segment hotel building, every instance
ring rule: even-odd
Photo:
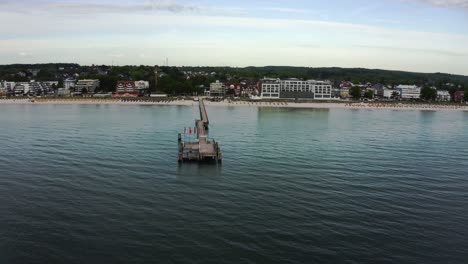
[[[86,91],[88,93],[94,93],[97,88],[99,88],[100,84],[100,81],[96,79],[97,80],[91,79],[83,79],[85,80],[80,80],[76,83],[75,88],[74,87],[76,93],[80,94],[84,91]]]
[[[224,96],[226,91],[226,88],[225,84],[217,80],[215,83],[211,83],[210,86],[210,96]]]
[[[416,99],[420,99],[421,89],[422,88],[415,85],[399,85],[395,88],[400,92],[401,99],[407,99],[405,100]]]
[[[302,81],[298,79],[288,79],[284,80],[278,79],[271,79],[265,78],[260,81],[261,91],[261,97],[264,99],[289,99],[296,98],[311,99],[326,100],[332,98],[332,86],[331,82],[327,81],[320,81],[312,80]]]

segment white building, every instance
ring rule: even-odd
[[[400,96],[400,92],[401,91],[392,89],[384,88],[383,89],[383,98],[386,99],[393,99],[393,94],[395,93],[399,95],[397,96]]]
[[[314,80],[302,81],[298,79],[288,79],[284,80],[276,79],[265,79],[267,78],[261,80],[261,97],[265,99],[278,99],[282,98],[287,99],[296,98],[313,99],[326,100],[332,98],[332,86],[331,82],[327,81],[318,81]]]
[[[404,99],[410,100],[411,99],[420,99],[421,89],[422,88],[415,85],[398,85],[396,88],[400,93],[401,98]]]
[[[451,101],[451,97],[449,92],[445,90],[438,90],[437,93],[437,101],[446,102]]]
[[[1,81],[0,84],[0,95],[6,95],[8,93],[12,92],[16,84],[15,82]]]
[[[135,81],[135,85],[136,89],[141,90],[145,90],[149,89],[149,83],[150,82],[141,80],[139,81]]]
[[[210,96],[224,96],[226,89],[225,84],[217,80],[215,83],[211,83],[210,86]]]
[[[261,98],[266,99],[276,99],[280,98],[281,79],[271,79],[265,78],[261,80]]]
[[[75,87],[76,80],[72,79],[67,79],[65,80],[64,81],[64,88],[68,90],[70,90],[70,89]]]
[[[75,92],[78,93],[82,93],[83,90],[87,91],[87,93],[94,93],[97,88],[99,88],[100,84],[100,81],[96,79],[85,79],[83,80],[79,80],[75,86]]]
[[[70,90],[66,88],[58,88],[57,93],[58,96],[69,96],[70,94]]]
[[[28,82],[20,82],[16,83],[14,88],[13,89],[13,94],[16,96],[24,96],[24,95],[29,93],[30,91],[30,83]]]

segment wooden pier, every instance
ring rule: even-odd
[[[196,139],[192,142],[186,142],[182,140],[182,135],[180,132],[178,135],[178,161],[181,162],[187,161],[208,162],[222,162],[221,152],[218,144],[215,140],[207,138],[207,133],[209,122],[207,112],[204,103],[202,99],[200,99],[199,102],[200,120],[196,120],[195,125],[194,131],[194,135],[196,135]]]

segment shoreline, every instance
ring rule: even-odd
[[[468,111],[468,105],[442,104],[425,104],[419,103],[415,104],[407,103],[394,103],[372,102],[367,103],[339,102],[334,103],[330,102],[306,102],[302,103],[290,102],[277,102],[247,101],[223,101],[217,102],[205,101],[206,106],[223,107],[255,107],[278,108],[311,109],[357,109],[380,110],[408,110],[431,111]],[[35,104],[44,105],[42,104],[53,105],[94,105],[98,104],[105,105],[148,105],[171,106],[193,106],[198,102],[191,100],[164,100],[156,101],[136,100],[102,99],[94,99],[41,99],[33,101],[26,99],[0,99],[0,105],[15,104],[27,104],[31,105]]]

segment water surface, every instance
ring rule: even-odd
[[[211,125],[210,135],[220,142],[224,160],[221,166],[177,164],[177,132],[188,126],[193,126],[197,111],[196,107],[103,105],[2,105],[0,109],[0,263],[9,263],[276,263],[466,263],[468,256],[468,172],[468,113],[383,110],[320,109],[316,110],[243,107],[207,107]]]

